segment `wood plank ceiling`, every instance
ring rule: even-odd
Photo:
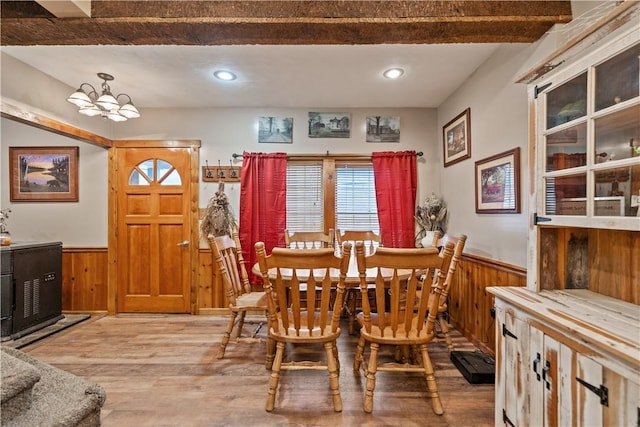
[[[276,45],[325,44],[425,44],[448,43],[526,43],[538,40],[554,23],[566,23],[572,19],[570,1],[373,1],[267,1],[119,1],[91,0],[91,17],[57,17],[39,3],[47,5],[46,1],[1,1],[1,44],[7,46],[52,45],[222,45],[251,44]]]

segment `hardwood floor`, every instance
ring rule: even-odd
[[[102,425],[106,427],[147,426],[347,426],[358,425],[381,426],[494,426],[494,385],[470,385],[450,361],[444,341],[431,344],[430,351],[445,412],[441,417],[433,413],[424,378],[416,374],[378,373],[373,414],[365,414],[362,409],[365,378],[353,373],[352,364],[357,337],[348,335],[345,318],[339,343],[341,369],[339,381],[344,410],[340,413],[334,413],[328,385],[328,374],[324,371],[292,371],[283,373],[273,413],[267,413],[264,408],[268,387],[269,373],[264,366],[264,344],[229,343],[224,360],[215,359],[219,342],[227,320],[222,316],[155,315],[120,315],[93,318],[21,349],[36,358],[103,386],[108,397],[102,411]],[[454,330],[453,337],[457,350],[475,350],[471,345]],[[246,325],[244,331],[250,331],[255,325]]]

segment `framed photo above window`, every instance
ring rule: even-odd
[[[75,147],[9,147],[10,167],[10,198],[12,202],[19,201],[60,202],[78,202],[78,171],[79,147]]]
[[[520,147],[475,162],[475,183],[476,213],[520,213]]]
[[[444,166],[446,167],[463,160],[471,157],[470,113],[470,109],[468,108],[457,116],[443,127],[443,150]]]
[[[350,113],[342,112],[308,112],[308,136],[311,138],[349,138],[351,123]]]
[[[366,142],[391,142],[395,143],[400,141],[400,116],[366,116]]]
[[[258,143],[292,143],[293,117],[259,117],[259,126]]]

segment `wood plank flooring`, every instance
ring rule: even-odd
[[[103,386],[108,397],[102,411],[102,425],[106,427],[151,426],[354,426],[494,426],[494,385],[473,385],[468,383],[450,361],[443,341],[429,345],[445,413],[440,417],[433,413],[424,378],[416,374],[378,372],[373,414],[365,414],[362,409],[365,380],[361,375],[353,374],[352,363],[357,337],[348,335],[346,319],[339,342],[341,367],[340,386],[344,409],[341,413],[334,413],[329,393],[327,372],[323,371],[292,371],[283,373],[273,413],[267,413],[264,409],[268,386],[269,373],[264,366],[265,344],[229,343],[224,360],[216,359],[219,342],[227,320],[226,316],[157,315],[119,315],[93,318],[21,349],[36,358]],[[456,350],[476,350],[454,330]],[[255,325],[246,325],[244,331],[250,331]],[[264,327],[259,334],[264,337]]]

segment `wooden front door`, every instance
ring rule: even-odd
[[[190,313],[191,270],[193,253],[191,245],[197,247],[198,241],[192,242],[192,223],[190,216],[191,187],[190,183],[192,154],[190,148],[117,148],[116,161],[117,202],[116,241],[117,312]]]

